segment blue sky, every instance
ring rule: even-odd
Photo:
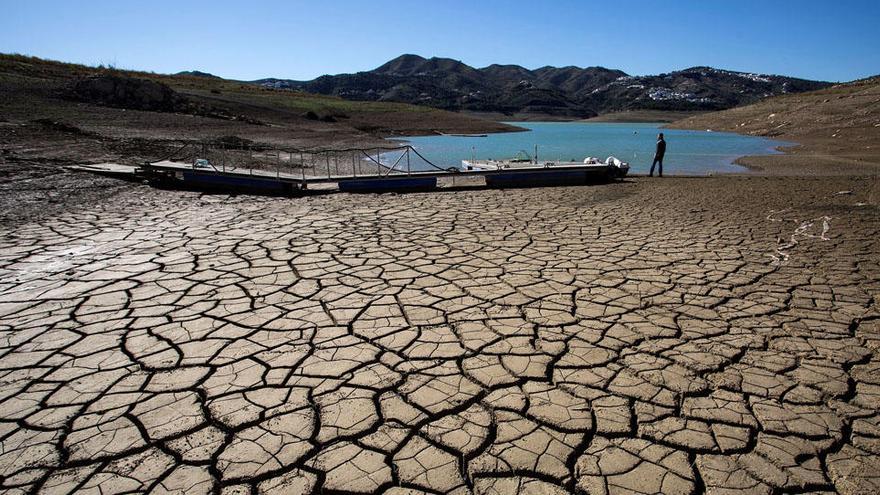
[[[323,74],[369,70],[402,53],[455,58],[478,68],[492,63],[517,64],[532,68],[548,65],[606,66],[637,75],[667,72],[696,65],[837,81],[850,80],[880,73],[880,0],[851,1],[777,0],[627,1],[478,0],[462,1],[299,1],[253,2],[212,1],[0,0],[0,52],[25,54],[65,61],[165,72],[198,69],[229,78],[254,79],[268,76],[307,80]]]

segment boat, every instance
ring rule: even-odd
[[[486,160],[461,160],[461,172],[465,173],[470,172],[509,171],[513,172],[520,171],[534,171],[550,169],[583,170],[599,173],[611,178],[621,178],[626,176],[630,167],[629,163],[612,156],[607,157],[604,161],[594,157],[587,157],[582,161],[555,161],[551,160],[541,161],[531,157],[522,150],[514,158],[499,160],[490,159]]]

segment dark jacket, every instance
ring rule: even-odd
[[[656,144],[655,159],[661,159],[664,157],[666,149],[666,144],[665,140],[661,139],[659,139]]]

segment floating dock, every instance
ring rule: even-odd
[[[409,146],[376,150],[342,150],[346,153],[358,152],[362,156],[353,155],[347,166],[340,166],[338,151],[304,152],[280,150],[263,150],[248,155],[251,160],[240,159],[237,163],[249,163],[256,157],[260,158],[259,167],[233,166],[230,162],[219,158],[198,158],[199,154],[186,161],[169,159],[146,163],[137,167],[114,164],[84,165],[72,168],[107,175],[144,180],[153,185],[163,187],[275,195],[292,195],[315,191],[337,191],[355,193],[408,192],[466,188],[515,188],[572,185],[612,181],[618,178],[618,171],[604,164],[585,164],[549,166],[538,164],[495,170],[475,170],[465,171],[455,168],[444,168],[434,165]],[[431,165],[431,170],[413,170],[413,156]],[[383,153],[397,159],[383,161]],[[332,159],[325,153],[336,153]],[[204,152],[200,156],[210,155]]]
[[[195,168],[185,163],[163,162],[143,166],[144,175],[157,185],[172,186],[176,184],[190,188],[227,190],[267,194],[291,194],[312,190],[334,190],[357,193],[396,192],[410,192],[469,187],[512,188],[576,185],[610,181],[616,177],[609,176],[606,165],[544,168],[540,167],[527,167],[503,170],[461,172],[419,171],[402,174],[374,176],[333,176],[326,177],[308,176],[304,178],[282,173],[274,174],[265,171],[255,170],[225,172],[216,170]]]

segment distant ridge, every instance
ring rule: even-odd
[[[279,89],[295,89],[361,101],[390,101],[424,105],[443,109],[512,114],[531,113],[580,118],[624,110],[720,110],[758,101],[769,96],[815,90],[827,87],[831,83],[780,76],[757,74],[723,70],[710,67],[696,67],[653,76],[631,76],[620,70],[597,67],[557,67],[547,66],[532,70],[516,65],[492,65],[477,69],[454,59],[404,54],[372,70],[353,74],[325,75],[310,81],[298,81],[270,78],[252,82],[263,86]]]
[[[221,79],[220,77],[212,74],[195,70],[190,71],[182,71],[173,75],[182,76],[186,76],[197,77],[217,79]]]

